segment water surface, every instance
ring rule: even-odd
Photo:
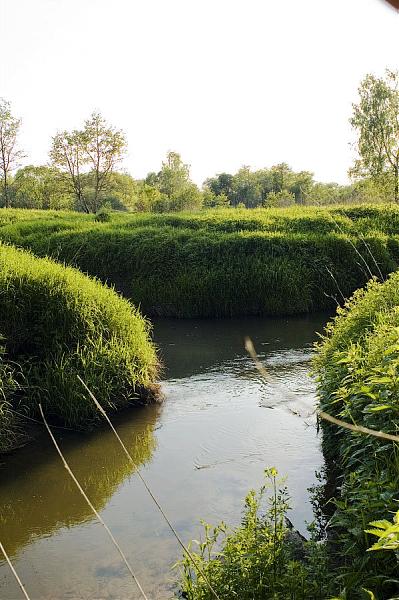
[[[163,382],[165,404],[125,412],[116,418],[118,431],[134,457],[136,469],[127,463],[111,433],[105,429],[90,435],[77,435],[58,429],[55,433],[71,467],[125,551],[149,597],[156,599],[171,598],[176,575],[170,568],[181,554],[180,549],[137,477],[137,468],[146,479],[184,540],[199,537],[201,518],[214,524],[222,519],[233,524],[239,523],[243,498],[249,489],[262,485],[264,467],[274,466],[287,477],[292,507],[290,518],[298,529],[305,532],[305,521],[313,519],[306,489],[315,482],[315,471],[321,469],[322,459],[313,415],[314,385],[308,374],[313,343],[326,320],[325,314],[282,319],[252,318],[225,320],[162,320],[155,322],[153,333],[164,363]],[[135,599],[140,597],[102,527],[95,519],[74,486],[46,436],[42,436],[27,447],[0,460],[0,536],[32,599]],[[0,564],[0,598],[16,599],[22,596],[3,560]],[[269,374],[268,380],[264,381],[243,348],[243,338],[250,335]]]

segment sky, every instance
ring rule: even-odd
[[[205,178],[220,172],[234,172],[244,164],[257,169],[286,161],[294,170],[311,170],[319,181],[347,182],[347,171],[353,161],[355,135],[348,124],[359,83],[367,73],[382,75],[386,67],[399,70],[399,13],[380,0],[17,0],[0,0],[0,42],[2,50],[0,65],[0,96],[10,101],[14,114],[22,119],[20,143],[27,155],[25,164],[47,163],[52,136],[59,130],[79,128],[93,110],[100,111],[110,124],[125,131],[129,150],[123,167],[136,178],[144,177],[148,171],[157,171],[169,150],[177,151],[191,167],[192,178],[200,185]]]

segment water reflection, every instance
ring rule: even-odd
[[[324,313],[305,316],[286,318],[258,318],[254,317],[213,320],[190,319],[186,320],[166,319],[156,321],[154,326],[155,338],[159,345],[165,368],[165,379],[169,378],[178,379],[213,370],[234,369],[242,362],[242,371],[247,375],[250,362],[243,351],[244,337],[249,336],[252,340],[260,357],[268,356],[270,361],[272,352],[275,358],[279,355],[286,362],[287,356],[286,350],[290,351],[290,361],[295,360],[295,349],[301,350],[299,355],[303,356],[303,348],[311,348],[315,340],[315,331],[321,331],[327,318]],[[255,371],[250,365],[250,372]]]
[[[313,518],[306,489],[315,482],[314,473],[322,461],[316,430],[302,418],[302,404],[306,413],[312,410],[314,399],[314,383],[308,376],[311,347],[326,319],[325,315],[279,319],[251,318],[224,320],[164,320],[155,323],[154,334],[165,364],[162,386],[166,399],[162,407],[152,406],[118,416],[118,429],[138,465],[184,541],[200,536],[200,518],[214,524],[223,519],[232,524],[238,523],[242,513],[242,502],[248,490],[262,485],[264,467],[275,466],[288,478],[287,483],[292,497],[290,519],[305,534],[305,521]],[[5,460],[0,469],[0,534],[32,598],[43,600],[77,598],[117,600],[141,598],[116,552],[75,488],[49,441],[45,437]],[[72,436],[57,432],[60,444],[78,478],[125,551],[149,597],[161,600],[170,598],[174,577],[170,567],[181,554],[181,550],[109,431],[105,429],[89,436]],[[20,594],[6,564],[0,562],[0,598],[18,599]],[[243,341],[248,334],[251,338],[271,378],[264,382],[245,351]]]
[[[3,458],[4,464],[0,470],[0,538],[6,545],[8,553],[12,556],[33,539],[48,535],[62,527],[69,527],[95,518],[66,471],[47,436],[41,436],[36,442],[8,457]],[[60,429],[54,431],[66,459],[96,509],[101,510],[123,481],[136,470],[127,460],[111,431],[105,428],[85,436],[68,433]],[[152,406],[145,409],[139,409],[118,415],[117,421],[119,432],[131,454],[137,469],[149,461],[156,446],[154,430],[160,406]]]

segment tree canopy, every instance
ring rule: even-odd
[[[4,204],[7,208],[11,205],[10,193],[9,192],[10,178],[12,171],[16,169],[24,155],[22,151],[17,146],[17,139],[21,123],[21,120],[12,115],[10,102],[0,98],[0,171],[2,187],[2,193],[4,200]]]
[[[376,182],[390,180],[393,198],[397,203],[399,200],[399,73],[386,70],[385,77],[378,77],[368,74],[361,83],[359,89],[359,102],[353,105],[353,114],[350,122],[358,134],[357,146],[358,158],[350,172],[354,176],[369,176]]]
[[[100,114],[95,112],[85,122],[82,130],[64,131],[57,134],[53,137],[50,158],[54,167],[58,168],[63,173],[65,182],[71,192],[75,195],[77,207],[86,212],[97,212],[103,203],[105,194],[110,190],[111,186],[112,175],[117,165],[121,162],[126,146],[126,140],[123,132],[109,125]]]

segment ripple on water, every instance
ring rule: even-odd
[[[215,523],[222,519],[234,524],[240,520],[243,498],[249,489],[261,485],[265,466],[276,466],[288,479],[293,508],[290,519],[304,532],[304,521],[312,516],[306,489],[315,482],[314,473],[322,461],[317,434],[311,418],[302,418],[312,410],[315,394],[314,383],[308,376],[311,346],[326,319],[325,315],[287,319],[248,319],[185,321],[164,320],[155,324],[156,341],[161,348],[166,368],[162,384],[166,397],[164,405],[121,415],[116,420],[119,433],[134,454],[136,462],[183,538],[198,538],[200,518]],[[0,521],[0,536],[9,550],[16,567],[33,598],[138,598],[129,578],[101,528],[90,515],[46,438],[10,457],[1,468],[0,504],[3,508]],[[56,434],[68,460],[125,551],[148,595],[157,599],[170,598],[174,577],[169,568],[181,554],[180,549],[111,435],[105,430],[86,436]],[[243,339],[247,334],[251,337],[270,376],[266,382],[243,349]],[[5,598],[18,598],[18,591],[6,564],[0,565],[1,596]]]

